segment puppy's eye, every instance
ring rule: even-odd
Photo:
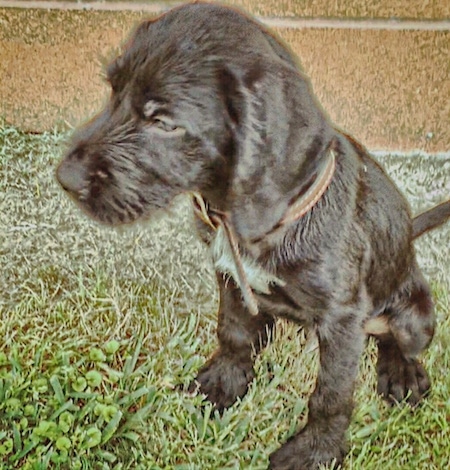
[[[185,133],[185,129],[177,124],[168,114],[165,110],[163,104],[154,100],[150,100],[143,106],[142,113],[148,130],[159,135],[174,137],[182,135]]]
[[[162,135],[163,134],[169,137],[181,136],[185,133],[185,129],[179,126],[170,118],[166,116],[155,116],[149,120],[149,124],[152,131]]]
[[[157,117],[153,119],[152,125],[166,132],[173,132],[179,129],[180,129],[171,119],[164,116],[165,117]]]

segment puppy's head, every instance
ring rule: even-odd
[[[153,21],[147,21],[138,27],[122,54],[107,68],[107,77],[112,89],[110,100],[102,111],[75,134],[71,149],[58,167],[57,177],[64,189],[93,217],[108,224],[130,223],[168,205],[175,196],[186,191],[198,191],[214,206],[230,213],[237,232],[245,239],[254,239],[269,231],[282,216],[291,201],[302,189],[316,169],[331,138],[332,131],[311,92],[309,84],[286,48],[256,22],[232,9],[206,4],[192,4],[175,9]]]

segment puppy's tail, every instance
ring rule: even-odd
[[[450,201],[446,201],[422,213],[415,217],[412,221],[412,235],[413,239],[417,238],[426,232],[435,228],[441,225],[447,221],[450,217]]]

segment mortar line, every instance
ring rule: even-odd
[[[415,31],[450,31],[450,19],[438,20],[386,19],[361,19],[339,18],[304,18],[266,17],[257,17],[261,22],[271,27],[295,29],[349,29],[372,30]],[[76,2],[39,1],[27,0],[0,0],[0,8],[43,9],[90,11],[128,11],[154,13],[162,13],[181,3],[132,3],[116,2],[112,3],[98,2],[91,2],[87,3]]]

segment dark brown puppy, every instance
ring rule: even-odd
[[[310,399],[308,425],[270,457],[271,469],[313,469],[320,463],[343,459],[346,433],[351,417],[354,382],[367,331],[379,337],[378,388],[385,397],[416,403],[430,387],[428,376],[416,358],[430,342],[435,323],[429,289],[416,263],[412,241],[415,236],[445,221],[450,211],[450,201],[412,221],[406,201],[380,167],[357,142],[334,127],[315,98],[309,82],[288,49],[259,24],[232,9],[206,4],[194,4],[174,9],[157,19],[140,24],[123,52],[107,69],[113,95],[104,110],[75,134],[72,149],[56,171],[60,183],[91,216],[109,225],[130,223],[168,205],[179,192],[194,192],[208,207],[197,209],[202,237],[213,246],[220,296],[218,327],[219,349],[198,375],[199,388],[220,410],[244,395],[253,376],[253,355],[264,345],[277,317],[284,317],[317,331],[320,347],[320,367],[316,388]],[[225,283],[223,272],[234,276]]]

